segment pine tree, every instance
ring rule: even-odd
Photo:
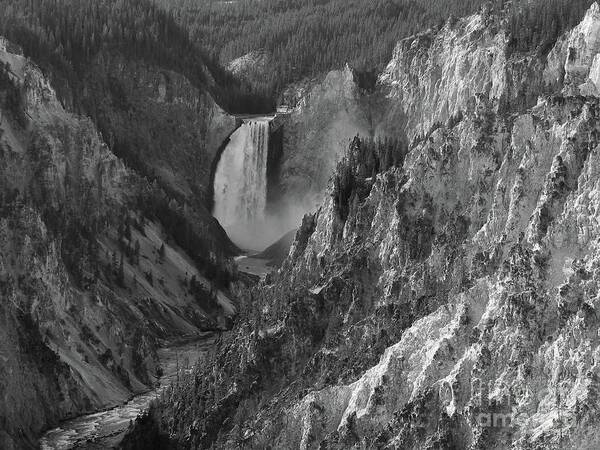
[[[132,238],[132,235],[130,221],[129,219],[126,220],[125,231],[125,238],[126,238],[128,242],[130,242]]]
[[[145,276],[148,282],[151,286],[154,286],[153,280],[153,276],[152,271],[149,271],[145,273]]]
[[[119,284],[123,287],[125,286],[124,264],[124,261],[123,254],[121,253],[119,265],[118,270],[117,280]]]
[[[119,223],[117,232],[119,243],[123,239],[125,228],[123,221],[124,220],[120,220]]]
[[[197,283],[196,275],[192,275],[189,285],[190,287],[190,291],[193,295],[196,291]]]
[[[135,242],[134,253],[135,264],[139,266],[140,262],[140,245],[139,240],[136,240]]]

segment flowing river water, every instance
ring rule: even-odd
[[[158,350],[158,354],[163,370],[163,376],[159,378],[157,387],[145,393],[137,395],[121,405],[108,410],[82,416],[63,422],[60,426],[45,433],[40,440],[40,446],[42,450],[90,449],[104,449],[111,448],[122,440],[131,420],[135,420],[139,413],[147,409],[151,401],[157,397],[177,376],[178,370],[190,370],[215,341],[213,335],[208,337],[178,346],[167,347]]]

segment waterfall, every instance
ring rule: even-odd
[[[214,198],[215,202],[214,215],[229,234],[231,239],[239,245],[246,248],[252,248],[253,241],[265,219],[265,213],[267,189],[267,167],[269,132],[269,118],[246,120],[232,135],[229,143],[222,154],[216,170],[214,182]]]

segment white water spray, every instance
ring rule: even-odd
[[[215,202],[214,215],[226,230],[233,241],[240,246],[247,249],[255,249],[262,245],[260,237],[265,231],[260,229],[264,226],[267,191],[267,166],[269,135],[269,118],[259,118],[245,121],[240,128],[233,133],[228,144],[223,153],[216,170],[214,184],[214,196]]]

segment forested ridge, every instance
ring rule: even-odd
[[[426,29],[439,27],[450,17],[461,17],[485,7],[493,11],[504,11],[508,20],[510,50],[524,52],[535,50],[547,51],[560,33],[576,24],[593,0],[538,0],[532,1],[512,0],[455,0],[434,2],[426,0],[267,0],[262,1],[244,0],[229,2],[218,0],[154,0],[172,13],[173,17],[189,31],[191,39],[196,42],[215,60],[225,64],[252,51],[263,50],[269,55],[268,70],[264,73],[251,71],[248,77],[254,93],[261,97],[274,97],[291,82],[310,77],[341,67],[347,63],[360,72],[379,71],[390,59],[395,44],[401,39]]]
[[[593,0],[534,0],[479,0],[431,2],[426,0],[242,0],[231,2],[215,0],[39,0],[0,0],[3,15],[0,19],[0,33],[23,47],[24,51],[46,70],[50,70],[60,93],[62,85],[77,86],[81,73],[99,51],[113,50],[182,73],[197,85],[209,89],[221,105],[232,112],[263,112],[274,108],[278,95],[289,83],[318,75],[348,63],[359,72],[377,72],[387,63],[398,40],[429,28],[439,27],[450,17],[460,17],[474,12],[483,7],[496,11],[504,10],[507,17],[511,50],[521,52],[536,50],[547,51],[560,33],[573,25],[580,19]],[[268,70],[251,71],[242,81],[222,68],[230,61],[256,50],[266,51]]]
[[[509,49],[513,52],[524,52],[537,51],[544,54],[550,51],[556,40],[563,32],[577,25],[594,0],[537,0],[529,2],[518,1],[514,0],[510,7],[508,16],[509,20],[508,28],[509,32]]]
[[[257,94],[267,97],[279,92],[289,83],[306,77],[315,76],[348,63],[358,71],[368,71],[380,68],[389,60],[394,46],[398,40],[432,26],[439,26],[451,15],[462,16],[479,8],[484,0],[452,0],[433,6],[430,2],[422,0],[281,0],[224,2],[216,0],[154,0],[170,11],[173,15],[189,32],[192,39],[200,44],[213,59],[225,64],[234,59],[255,50],[266,50],[269,56],[269,69],[266,75],[259,73],[251,76],[252,87]]]
[[[78,108],[77,88],[87,67],[99,52],[118,52],[126,56],[181,73],[198,87],[210,91],[223,107],[234,111],[261,108],[260,101],[248,97],[246,88],[206,54],[198,44],[190,41],[187,32],[173,20],[172,15],[147,0],[0,0],[0,8],[3,12],[0,22],[0,34],[22,47],[25,54],[33,59],[51,78],[60,96],[68,88],[70,96],[75,93],[74,103]]]

